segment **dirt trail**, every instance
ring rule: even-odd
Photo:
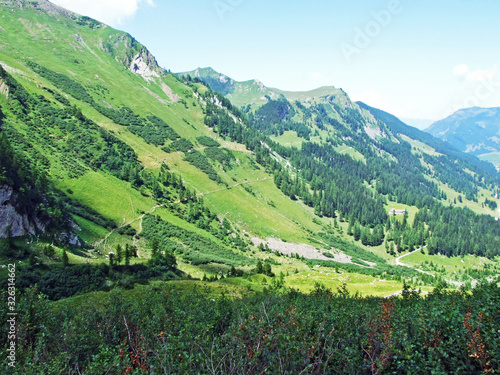
[[[96,248],[100,246],[104,243],[104,247],[106,247],[106,242],[111,235],[118,229],[131,224],[139,220],[139,229],[138,233],[142,232],[142,220],[146,214],[145,213],[127,223],[124,217],[122,224],[119,227],[114,229],[107,233],[105,237],[98,241],[93,244],[93,247]],[[257,182],[269,180],[273,179],[273,177],[269,177],[267,178],[259,179],[252,181],[245,181],[241,182],[225,187],[215,190],[206,192],[202,192],[198,191],[196,195],[198,197],[203,197],[210,194],[226,190],[245,184],[251,184]],[[156,205],[147,213],[152,213],[158,208],[164,205]],[[133,243],[135,246],[137,239],[135,235],[133,238]],[[131,203],[132,211],[134,211],[132,200]],[[180,203],[180,200],[178,200],[173,203]]]
[[[98,241],[93,244],[93,247],[96,248],[102,244],[103,242],[105,243],[110,236],[117,230],[127,225],[131,225],[133,223],[137,221],[139,221],[139,229],[138,233],[142,232],[142,221],[145,215],[153,213],[156,209],[162,207],[163,205],[158,204],[150,209],[147,213],[142,214],[138,217],[128,222],[127,223],[124,217],[123,222],[119,227],[113,229],[109,232],[107,234],[104,238]],[[135,234],[132,239],[133,243],[134,246],[137,240]],[[106,246],[106,244],[104,244],[104,249]]]
[[[410,266],[401,262],[401,259],[422,250],[422,249],[428,247],[426,246],[423,247],[415,250],[409,253],[403,255],[397,258],[396,259],[396,264],[397,266],[401,266],[413,269],[417,271],[418,272],[422,273],[435,277],[435,275],[426,271],[421,270]],[[400,290],[396,292],[389,295],[383,298],[388,298],[401,294],[404,290]],[[411,290],[409,291],[417,292],[417,290]]]
[[[435,277],[435,275],[429,272],[418,269],[405,264],[401,262],[401,259],[405,257],[415,253],[422,250],[422,249],[428,247],[426,246],[422,247],[424,248],[420,248],[409,253],[396,258],[396,265],[411,268],[417,271],[418,272],[422,273]]]
[[[273,179],[275,177],[267,177],[269,178],[258,179],[253,181],[249,181],[249,180],[233,184],[234,185],[230,185],[227,187],[221,188],[216,190],[205,192],[201,192],[197,193],[197,196],[203,196],[214,193],[226,190],[245,184],[252,184],[258,182],[269,180]]]

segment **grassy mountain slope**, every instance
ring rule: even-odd
[[[493,166],[455,150],[415,129],[411,129],[389,114],[351,101],[345,92],[331,88],[321,88],[308,93],[284,93],[276,99],[264,95],[265,104],[247,103],[240,108],[247,116],[253,127],[268,135],[290,151],[280,151],[287,154],[293,167],[301,171],[300,176],[310,183],[313,194],[304,189],[299,179],[293,182],[285,175],[286,184],[280,183],[281,190],[291,197],[298,195],[302,201],[314,208],[316,214],[332,217],[338,212],[349,215],[350,228],[361,225],[361,242],[372,246],[382,239],[380,225],[385,220],[381,210],[381,202],[387,210],[403,203],[411,211],[416,212],[415,221],[424,220],[434,240],[429,251],[455,255],[474,246],[478,255],[496,247],[488,241],[498,241],[498,224],[490,217],[472,218],[477,214],[487,214],[498,218],[498,175]],[[495,233],[482,245],[470,243],[468,233],[453,237],[447,228],[440,232],[440,222],[447,221],[446,227],[451,227],[464,220],[470,223],[460,228],[472,228],[479,218]],[[330,173],[312,161],[311,157],[338,173]],[[240,91],[234,89],[225,97],[240,95]],[[395,239],[395,246],[401,251],[399,240]],[[411,240],[407,237],[406,243],[411,250]],[[386,247],[391,238],[386,236]],[[356,196],[358,205],[353,201]],[[449,213],[455,218],[450,220]]]
[[[223,218],[229,221],[232,230],[249,245],[251,235],[263,238],[274,236],[290,241],[308,243],[312,233],[320,231],[325,220],[315,217],[312,209],[298,202],[292,202],[275,186],[272,175],[255,162],[255,156],[242,145],[219,136],[204,124],[204,105],[198,94],[207,90],[201,83],[190,87],[159,68],[150,53],[129,35],[92,20],[63,10],[46,1],[32,2],[8,1],[3,3],[0,61],[6,73],[20,87],[15,97],[14,88],[4,84],[0,104],[6,117],[2,129],[16,148],[24,151],[30,159],[44,169],[59,191],[76,206],[85,206],[85,214],[78,215],[79,209],[72,209],[73,218],[81,229],[78,233],[91,248],[104,255],[132,239],[129,235],[119,233],[129,226],[136,231],[141,231],[144,213],[153,212],[166,220],[225,246],[230,245],[212,234],[220,226]],[[230,157],[229,165],[207,158],[219,181],[213,180],[197,166],[186,160],[187,153],[171,147],[179,137],[190,142],[203,156],[207,147],[199,140],[203,137],[215,140]],[[185,188],[216,216],[209,231],[198,228],[194,220],[184,221],[192,204],[181,197]],[[177,187],[164,189],[163,200],[158,198],[141,169],[158,177],[163,165],[169,173],[182,177],[183,186],[180,192]],[[132,238],[147,251],[147,242],[139,237]],[[89,212],[97,212],[103,220],[94,220]],[[153,117],[161,122],[157,127],[152,121]]]
[[[47,176],[75,224],[74,231],[88,246],[67,255],[64,244],[47,248],[36,245],[33,251],[46,263],[54,264],[66,254],[71,262],[103,263],[120,247],[133,246],[138,257],[129,261],[138,268],[151,256],[153,239],[160,240],[161,248],[176,253],[180,268],[198,277],[230,272],[232,265],[251,272],[258,259],[268,259],[276,272],[283,272],[289,284],[310,290],[310,281],[305,281],[314,265],[313,274],[328,285],[339,285],[341,279],[325,276],[334,265],[329,259],[345,263],[342,267],[358,275],[361,287],[356,290],[384,294],[397,285],[403,275],[417,278],[417,272],[392,268],[387,264],[395,264],[394,249],[401,253],[422,245],[433,233],[425,230],[444,212],[426,212],[430,201],[444,202],[444,186],[436,186],[441,173],[426,176],[417,157],[408,165],[405,158],[411,156],[411,147],[386,123],[352,101],[342,90],[328,87],[305,93],[289,93],[266,88],[254,80],[239,86],[240,98],[233,91],[235,103],[246,103],[243,111],[196,80],[181,79],[160,69],[147,49],[128,35],[93,20],[62,10],[48,2],[4,1],[0,42],[2,131],[14,149]],[[474,191],[474,182],[450,188],[458,196],[471,188],[471,201],[480,194],[491,194],[492,185],[481,175],[481,192]],[[473,250],[464,242],[464,255],[472,251],[480,255],[492,255],[486,244],[496,239],[490,230]],[[368,278],[384,274],[394,283],[377,290]],[[409,210],[408,220],[386,215],[393,208]],[[278,254],[260,250],[256,237],[268,241]],[[259,279],[236,281],[252,287],[262,288]],[[315,259],[309,263],[289,259],[297,254]],[[432,251],[449,251],[454,245],[443,246],[437,242]],[[246,98],[255,98],[257,104],[247,103]]]
[[[278,98],[279,94],[276,90],[265,87],[262,83],[257,80],[251,80],[242,82],[236,81],[225,75],[217,72],[214,69],[210,68],[200,68],[188,72],[178,73],[179,76],[188,76],[201,79],[209,85],[213,90],[218,92],[229,98],[234,105],[240,107],[249,103],[260,105],[266,103],[265,95],[268,95],[273,98]]]

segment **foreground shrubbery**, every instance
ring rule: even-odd
[[[465,293],[446,293],[439,290],[425,298],[409,292],[397,299],[364,298],[349,296],[345,289],[333,294],[319,285],[310,296],[292,292],[269,294],[253,294],[236,299],[208,296],[206,292],[177,292],[164,283],[165,287],[145,287],[140,291],[115,291],[78,299],[49,302],[32,288],[19,299],[17,363],[18,374],[102,374],[137,374],[150,373],[173,374],[327,374],[422,373],[493,374],[500,365],[499,311],[500,289],[495,285],[482,285],[470,295]],[[5,326],[2,331],[2,346],[7,342]],[[6,321],[4,309],[1,318]]]

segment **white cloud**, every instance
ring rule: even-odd
[[[467,75],[470,71],[469,67],[465,64],[461,64],[454,67],[453,72],[456,76],[461,77],[463,77]]]
[[[129,18],[134,16],[142,3],[146,3],[150,6],[155,6],[154,0],[51,0],[53,3],[80,14],[94,18],[109,25],[114,26],[120,25],[126,18]]]
[[[479,69],[472,71],[470,70],[469,66],[465,64],[461,64],[454,67],[453,72],[456,77],[461,81],[466,80],[470,82],[475,82],[490,81],[494,79],[497,75],[497,66],[487,69]]]
[[[495,68],[487,69],[479,69],[470,73],[466,76],[469,81],[477,82],[482,81],[491,81],[496,75],[497,71],[496,66]]]

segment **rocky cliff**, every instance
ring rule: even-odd
[[[0,187],[0,238],[15,237],[30,235],[34,236],[38,233],[45,233],[47,226],[35,217],[29,217],[28,214],[18,212],[17,208],[19,201],[18,196],[10,186],[4,185]]]

